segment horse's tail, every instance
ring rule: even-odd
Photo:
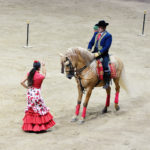
[[[128,93],[130,93],[129,88],[127,81],[125,72],[124,65],[123,66],[120,78],[119,82],[122,88]]]
[[[119,71],[117,71],[119,75],[119,83],[122,88],[129,94],[130,94],[130,92],[128,84],[126,77],[124,65],[122,61],[122,59],[121,61],[118,57],[114,56],[116,57],[112,56],[111,57],[111,62],[114,62],[116,65],[116,69]]]

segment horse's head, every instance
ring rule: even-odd
[[[75,69],[70,59],[66,56],[62,54],[60,54],[61,58],[61,73],[64,73],[64,69],[66,73],[66,77],[69,79],[72,79],[73,75],[74,77],[75,70],[73,69]]]
[[[61,54],[60,53],[61,59],[61,73],[64,73],[64,69],[65,70],[67,78],[71,79],[74,75],[75,71],[79,70],[85,66],[89,65],[94,58],[94,55],[86,50],[82,48],[72,48],[68,49],[68,50],[65,55]]]

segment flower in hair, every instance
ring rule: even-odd
[[[34,63],[38,63],[38,61],[36,60],[34,60]]]

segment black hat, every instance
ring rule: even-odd
[[[107,24],[104,20],[100,20],[97,25],[100,27],[105,27],[110,24],[108,22]]]

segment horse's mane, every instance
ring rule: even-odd
[[[94,57],[93,54],[86,49],[79,47],[75,47],[77,48],[69,48],[66,53],[65,55],[68,57],[70,57],[74,59],[78,59],[76,58],[80,55],[84,60],[86,64],[88,64],[92,61]]]

